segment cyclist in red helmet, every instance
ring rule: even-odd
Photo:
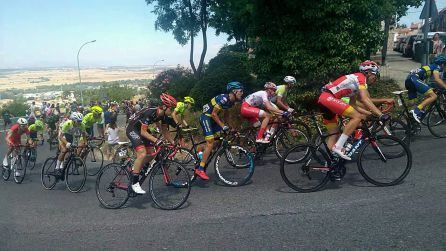
[[[149,162],[151,158],[149,154],[153,152],[153,146],[161,144],[161,140],[149,133],[149,125],[156,123],[157,127],[161,129],[162,134],[166,140],[173,144],[174,142],[168,130],[168,125],[175,127],[176,125],[171,118],[167,117],[170,116],[177,103],[174,97],[168,94],[164,93],[160,95],[162,103],[160,106],[144,108],[130,117],[126,130],[127,136],[131,142],[137,156],[132,172],[132,188],[135,193],[141,194],[145,194],[145,192],[141,187],[139,183],[139,176],[143,165]]]
[[[368,60],[361,63],[359,67],[359,72],[342,76],[334,81],[327,84],[322,88],[318,101],[322,105],[323,113],[324,123],[328,130],[328,133],[333,135],[329,137],[327,143],[334,153],[345,159],[351,160],[345,153],[344,145],[349,136],[353,133],[360,123],[368,115],[374,114],[380,117],[381,121],[387,121],[391,117],[387,114],[383,114],[374,104],[371,99],[367,88],[367,84],[374,84],[379,76],[379,65],[372,61]],[[350,118],[341,135],[336,134],[339,130],[337,118],[338,114]],[[344,97],[350,97],[349,105],[340,99]],[[367,109],[358,106],[356,100],[359,100]]]

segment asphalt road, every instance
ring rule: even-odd
[[[433,139],[425,128],[423,136],[416,138],[411,147],[414,159],[412,170],[403,183],[393,187],[376,187],[368,183],[359,175],[355,163],[348,164],[348,173],[342,182],[331,183],[322,191],[306,194],[297,193],[287,187],[280,177],[278,162],[272,153],[262,164],[257,166],[251,184],[236,188],[223,187],[211,182],[201,182],[193,187],[188,201],[184,208],[174,211],[165,211],[155,208],[148,195],[131,199],[125,208],[117,210],[108,210],[101,207],[96,197],[94,189],[94,177],[89,177],[83,191],[72,195],[61,182],[51,191],[44,190],[40,182],[40,167],[46,157],[53,155],[46,146],[38,149],[38,166],[27,175],[23,184],[18,185],[11,181],[5,182],[0,179],[0,250],[118,249],[131,250],[146,248],[175,250],[182,249],[265,250],[350,250],[365,249],[386,250],[390,249],[437,250],[446,250],[446,153],[445,149],[446,139]],[[1,157],[6,152],[3,138],[0,147]]]

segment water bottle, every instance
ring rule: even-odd
[[[344,152],[349,153],[350,149],[351,151],[352,145],[351,143],[346,143],[345,151],[346,149],[346,151]]]
[[[203,157],[203,153],[201,150],[199,153],[198,151],[198,156],[201,161]]]

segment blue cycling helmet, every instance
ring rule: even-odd
[[[434,58],[434,63],[439,65],[442,64],[446,63],[446,56],[444,55],[440,55]]]
[[[233,90],[240,89],[244,89],[243,85],[241,83],[234,81],[236,82],[231,82],[227,84],[227,89],[228,93],[232,91]]]

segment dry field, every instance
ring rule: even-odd
[[[10,89],[12,88],[25,89],[33,88],[40,85],[59,85],[77,83],[78,81],[78,72],[76,68],[53,68],[51,69],[21,70],[6,70],[0,71],[0,91]],[[111,68],[97,68],[81,69],[82,82],[107,82],[119,80],[150,79],[154,78],[154,74],[151,67],[124,67],[120,68],[115,67]]]

